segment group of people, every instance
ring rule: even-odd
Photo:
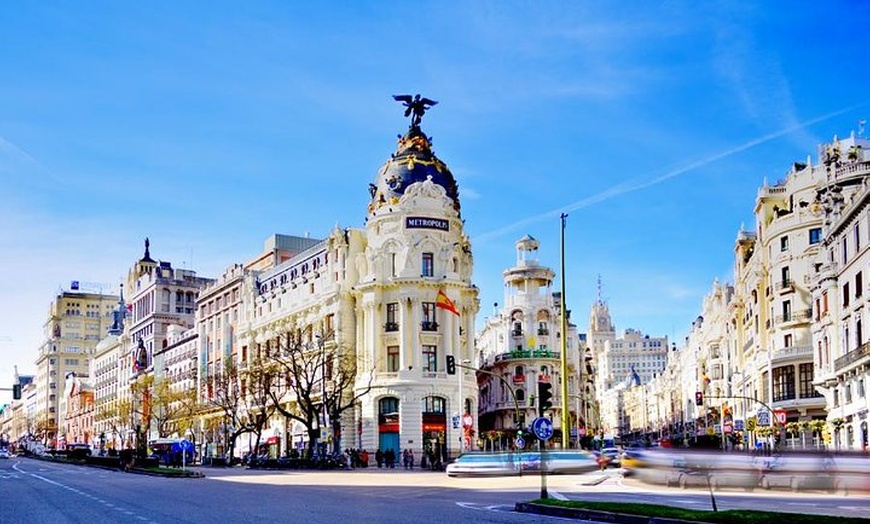
[[[366,449],[346,449],[344,453],[348,460],[348,464],[351,469],[366,468],[369,466],[369,454]]]
[[[391,448],[384,451],[377,449],[375,455],[376,462],[378,468],[383,468],[394,469],[397,463],[398,458],[396,452]],[[401,459],[404,469],[413,469],[415,460],[413,451],[410,449],[405,449],[401,455]]]

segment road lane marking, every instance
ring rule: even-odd
[[[98,501],[107,507],[112,508],[131,516],[136,516],[136,518],[147,522],[149,519],[135,514],[134,512],[108,502],[102,499],[98,499],[95,497],[82,491],[72,487],[50,479],[38,474],[25,471],[18,467],[19,463],[13,464],[13,469],[24,475],[28,475],[32,477],[60,488],[77,494],[83,497]],[[154,521],[149,521],[153,524],[159,524]],[[40,471],[44,471],[42,468]]]

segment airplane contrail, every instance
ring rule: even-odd
[[[500,236],[520,227],[541,221],[545,219],[559,217],[561,214],[580,209],[632,192],[655,185],[687,172],[710,164],[727,157],[809,126],[867,105],[870,101],[865,101],[858,104],[801,122],[751,140],[742,144],[695,161],[649,180],[643,180],[644,177],[638,177],[614,186],[603,191],[562,207],[523,219],[494,230],[474,236],[472,241],[483,241]]]
[[[39,170],[43,172],[54,182],[59,182],[60,178],[54,174],[51,170],[40,162],[26,151],[18,146],[2,137],[0,137],[0,153],[6,152],[10,153],[10,156],[16,156],[22,159],[26,162],[34,166]]]

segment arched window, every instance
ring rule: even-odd
[[[515,367],[515,376],[523,376],[524,374],[524,370],[523,366],[519,365]]]
[[[435,413],[442,414],[446,412],[445,405],[446,407],[446,402],[444,398],[435,396],[431,396],[423,398],[423,413]]]
[[[386,397],[379,400],[379,423],[385,423],[385,419],[395,416],[397,419],[399,411],[399,399],[394,397]]]

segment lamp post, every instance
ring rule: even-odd
[[[320,437],[325,440],[324,434],[325,430],[331,434],[331,430],[327,405],[326,362],[326,356],[324,340],[321,334],[317,332],[314,336],[320,355],[321,379],[321,412],[318,417],[320,429]]]
[[[561,221],[561,334],[561,353],[560,357],[561,393],[562,398],[561,405],[562,449],[568,449],[568,391],[567,376],[568,372],[567,363],[567,309],[565,276],[565,229],[567,214],[563,212],[560,217]]]

